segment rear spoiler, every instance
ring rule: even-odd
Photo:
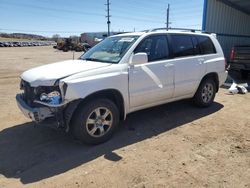
[[[215,33],[211,33],[211,35],[215,38],[217,38],[217,34]]]

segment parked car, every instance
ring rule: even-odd
[[[14,47],[18,47],[18,42],[10,42],[12,43]]]
[[[11,45],[11,43],[9,42],[4,42],[4,46],[6,47],[10,47]]]
[[[22,46],[26,47],[27,45],[28,47],[28,42],[22,42]]]
[[[230,63],[230,69],[233,70],[240,71],[242,79],[247,79],[248,75],[250,72],[250,45],[246,46],[235,46],[231,49],[230,60],[229,65]]]
[[[36,122],[39,122],[53,118],[59,126],[67,131],[71,131],[76,138],[86,143],[97,144],[107,141],[113,134],[118,125],[120,120],[125,120],[128,114],[135,111],[170,102],[188,98],[192,99],[197,106],[202,107],[207,107],[211,105],[217,92],[226,79],[227,75],[225,68],[225,59],[220,45],[214,35],[201,33],[152,30],[154,31],[122,34],[109,37],[90,49],[77,60],[70,60],[42,66],[28,70],[21,75],[21,88],[24,92],[16,96],[17,104],[25,116]]]

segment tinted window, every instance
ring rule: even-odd
[[[201,54],[209,54],[216,53],[215,47],[214,46],[210,38],[205,36],[197,36],[197,37],[201,51]]]
[[[135,50],[134,53],[144,52],[147,53],[149,62],[158,60],[167,59],[169,56],[169,51],[168,47],[167,38],[166,36],[162,36],[158,35],[156,36],[152,36],[148,37],[141,42]]]
[[[174,55],[175,57],[179,57],[186,56],[194,55],[194,50],[192,40],[192,36],[184,35],[171,35],[172,46]]]
[[[194,54],[197,55],[201,54],[200,48],[198,40],[195,36],[192,36],[192,40],[194,49]]]

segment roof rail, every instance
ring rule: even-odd
[[[204,31],[196,29],[181,28],[153,28],[155,29],[146,30],[146,32],[152,32],[160,30],[176,30],[185,31],[196,32],[196,31],[200,32],[204,32]]]

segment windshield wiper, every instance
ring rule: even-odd
[[[92,58],[86,58],[82,60],[93,61],[100,61],[98,59]]]
[[[85,58],[81,60],[91,61],[94,61],[106,63],[114,63],[116,62],[102,60],[94,58]]]

